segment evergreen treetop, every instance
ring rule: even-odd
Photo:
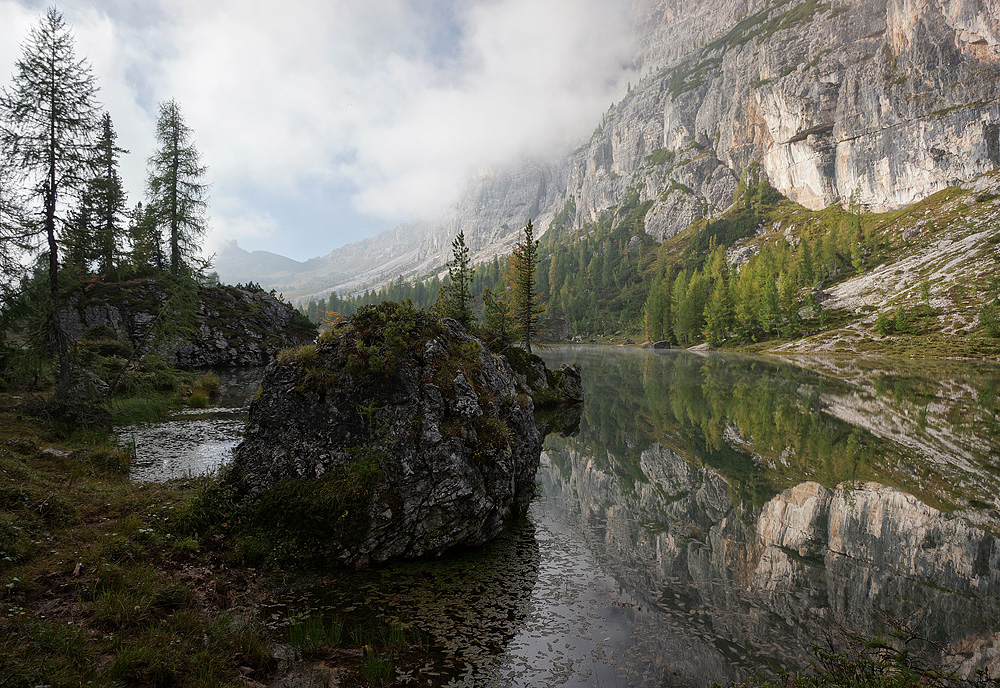
[[[537,334],[538,320],[541,310],[538,301],[539,295],[536,288],[536,270],[538,259],[539,241],[534,237],[532,221],[530,219],[523,230],[523,237],[515,246],[510,261],[510,277],[512,314],[517,334],[527,351],[531,353],[531,343]]]
[[[198,241],[206,232],[207,184],[202,181],[208,169],[200,163],[200,155],[192,140],[192,129],[186,125],[177,102],[173,99],[160,103],[156,131],[159,148],[149,157],[147,185],[149,205],[158,225],[166,230],[169,249],[169,267],[171,274],[176,275],[192,270],[192,262],[199,248]]]
[[[439,317],[446,317],[455,319],[467,328],[473,323],[472,300],[472,287],[473,277],[470,260],[470,253],[464,238],[464,231],[460,231],[452,245],[452,259],[448,265],[448,272],[450,283],[441,288],[435,308]]]

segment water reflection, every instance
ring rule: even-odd
[[[802,667],[831,628],[877,631],[881,609],[954,654],[955,667],[1000,669],[1000,552],[994,533],[999,529],[1000,445],[997,420],[1000,368],[965,364],[906,364],[838,359],[787,360],[577,347],[544,352],[550,366],[573,360],[582,364],[586,398],[581,417],[566,412],[539,419],[549,430],[538,476],[539,496],[525,519],[488,546],[428,562],[396,565],[364,573],[333,571],[293,585],[283,593],[288,614],[309,611],[345,617],[350,624],[375,619],[400,621],[430,638],[426,659],[401,669],[423,685],[512,686],[563,685],[640,686],[708,686],[760,668]],[[244,424],[244,406],[257,387],[254,380],[227,385],[226,400],[210,419],[187,413],[160,426],[135,430],[140,456],[134,477],[151,480],[211,468],[226,460]]]
[[[786,362],[737,357],[578,349],[547,353],[550,364],[572,359],[583,364],[587,401],[579,434],[572,438],[548,437],[541,475],[547,509],[588,534],[598,565],[649,613],[638,615],[632,636],[643,639],[626,650],[642,677],[659,671],[661,684],[705,685],[723,675],[768,665],[801,666],[811,646],[836,627],[877,632],[880,612],[904,621],[918,634],[945,647],[964,670],[990,665],[1000,638],[1000,554],[989,528],[995,528],[995,474],[988,468],[998,455],[996,437],[973,430],[994,418],[997,367],[939,369],[936,378],[876,367],[894,378],[888,395],[854,362],[851,375],[803,370]],[[903,418],[919,415],[924,408],[928,443],[894,441]],[[931,502],[962,509],[957,515],[943,513],[890,484],[906,488]],[[691,643],[698,662],[680,653],[671,622]],[[663,674],[663,657],[689,659],[674,675]]]
[[[636,462],[647,447],[660,442],[692,461],[719,470],[735,493],[735,508],[753,512],[785,488],[810,479],[832,488],[846,480],[874,481],[898,487],[941,509],[961,509],[967,517],[983,522],[1000,520],[995,510],[1000,489],[999,366],[950,362],[917,363],[810,358],[806,369],[794,361],[714,354],[707,357],[679,351],[665,354],[643,351],[569,347],[545,353],[551,365],[575,359],[585,367],[587,399],[579,444],[591,448],[602,467],[626,480],[644,480]]]
[[[146,423],[118,428],[119,441],[126,446],[134,446],[135,454],[130,470],[130,478],[135,482],[161,481],[175,478],[211,474],[232,458],[232,451],[241,439],[246,422],[250,400],[256,392],[262,375],[262,369],[240,369],[219,371],[220,387],[220,399],[214,406],[202,409],[181,409],[174,412],[167,420],[156,423]]]

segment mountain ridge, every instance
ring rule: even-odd
[[[752,167],[788,198],[814,210],[837,203],[878,211],[902,207],[1000,166],[1000,3],[994,0],[724,0],[709,7],[689,0],[634,0],[631,11],[638,47],[634,65],[644,77],[610,108],[591,138],[566,159],[492,171],[473,182],[458,204],[436,218],[405,224],[372,238],[334,250],[285,283],[270,283],[294,299],[357,291],[400,277],[420,277],[440,269],[447,261],[451,239],[462,229],[477,261],[508,251],[521,227],[531,218],[542,234],[558,211],[571,209],[566,223],[576,229],[605,217],[633,193],[650,206],[644,218],[645,232],[657,241],[666,241],[700,219],[717,217],[733,205],[741,180]]]

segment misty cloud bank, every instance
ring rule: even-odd
[[[401,221],[426,216],[457,199],[469,176],[486,167],[506,165],[522,157],[542,158],[566,152],[588,135],[609,105],[623,94],[633,54],[627,0],[378,0],[306,0],[282,6],[262,0],[157,0],[143,3],[72,0],[58,5],[76,34],[78,54],[89,58],[102,88],[100,96],[115,121],[122,144],[133,152],[122,161],[132,203],[141,198],[146,158],[151,150],[157,101],[172,97],[179,101],[210,171],[212,241],[236,238],[249,245],[300,257],[319,254]],[[0,0],[0,70],[11,71],[27,31],[45,8],[44,3]]]

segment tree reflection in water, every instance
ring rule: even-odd
[[[760,358],[579,348],[547,353],[549,365],[571,359],[583,364],[587,403],[577,437],[548,439],[541,477],[548,506],[587,532],[599,565],[644,606],[691,628],[690,634],[714,646],[718,661],[734,669],[768,665],[770,659],[796,667],[826,632],[839,627],[876,633],[875,610],[906,620],[920,635],[948,646],[968,668],[985,664],[981,655],[997,642],[1000,625],[1000,555],[991,532],[998,520],[990,502],[997,486],[990,458],[1000,456],[996,436],[969,430],[990,427],[996,410],[997,367],[940,366],[934,378],[879,362],[838,363],[812,372],[786,362]],[[630,664],[649,666],[677,646],[668,633],[636,632]],[[922,443],[894,439],[920,420],[928,430]],[[635,627],[663,625],[662,619],[644,618]],[[943,514],[928,504],[962,510],[957,514]],[[693,673],[679,683],[702,684]]]

